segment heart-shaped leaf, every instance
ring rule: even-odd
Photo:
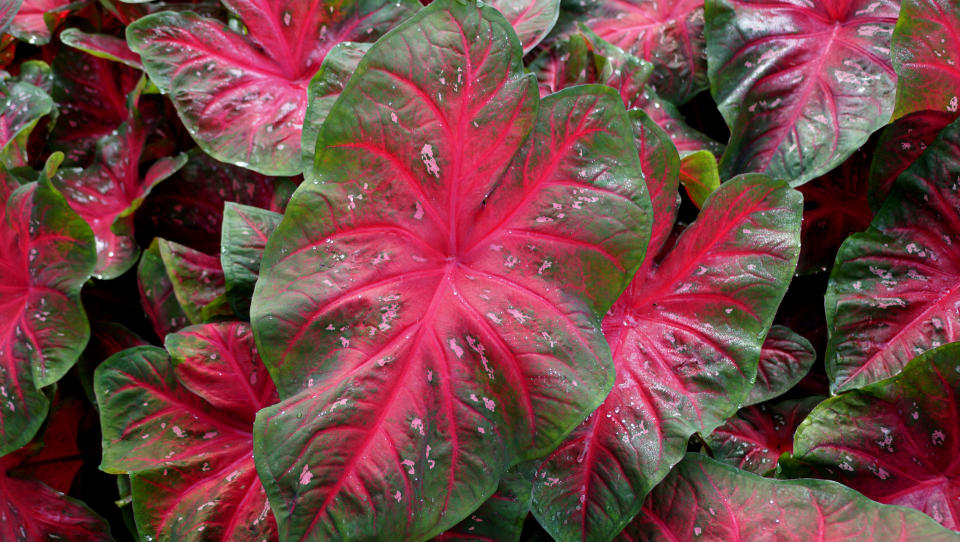
[[[6,171],[0,168],[0,200],[6,204],[0,208],[0,330],[0,454],[6,454],[22,446],[31,440],[46,417],[49,402],[40,389],[58,381],[76,362],[89,337],[89,326],[80,301],[80,288],[91,276],[96,260],[94,238],[89,226],[69,208],[63,197],[43,176],[39,182],[17,187]]]
[[[740,540],[885,542],[895,540],[922,540],[932,542],[955,542],[957,536],[916,511],[905,508],[878,504],[835,482],[812,480],[783,481],[764,478],[732,467],[698,454],[689,454],[648,498],[641,515],[621,534],[620,541],[643,540],[653,542],[684,540]]]
[[[519,542],[525,520],[529,514],[532,483],[518,469],[512,468],[504,474],[495,493],[467,518],[453,528],[434,538],[432,542]]]
[[[138,229],[152,229],[156,236],[187,245],[206,253],[219,253],[224,208],[225,202],[235,202],[277,212],[282,212],[299,179],[268,177],[252,171],[216,161],[197,149],[188,153],[188,163],[172,177],[158,186],[151,193],[138,213]]]
[[[102,279],[116,278],[135,264],[140,251],[134,236],[134,213],[154,186],[174,173],[186,163],[188,157],[183,153],[174,157],[166,157],[158,159],[141,175],[140,161],[147,139],[147,132],[136,109],[130,109],[127,121],[109,135],[98,141],[95,162],[87,168],[61,168],[53,182],[63,193],[71,207],[90,224],[96,238],[98,262],[94,275]]]
[[[276,526],[254,466],[251,434],[256,411],[276,401],[276,390],[258,356],[248,324],[234,322],[190,327],[166,337],[166,350],[148,346],[129,349],[110,357],[96,372],[95,383],[103,430],[103,469],[115,473],[132,473],[132,492],[138,529],[145,540],[195,542],[218,540],[249,541],[276,540]]]
[[[892,116],[896,119],[913,112],[929,110],[957,114],[960,110],[960,69],[957,65],[956,53],[960,48],[960,4],[953,0],[904,0],[892,39],[891,55],[894,68],[898,76],[896,106]]]
[[[720,181],[716,158],[710,151],[700,150],[684,156],[680,165],[680,182],[684,187],[688,195],[697,207],[701,208],[706,198],[720,186]]]
[[[763,342],[798,259],[802,196],[784,184],[761,175],[748,175],[726,182],[708,198],[696,222],[688,228],[658,266],[644,266],[604,320],[604,332],[610,344],[617,373],[616,382],[605,402],[543,464],[535,481],[533,513],[556,540],[611,540],[638,513],[644,497],[685,454],[688,437],[697,432],[707,434],[736,412],[752,387]],[[673,222],[655,213],[655,223]]]
[[[612,380],[608,349],[600,330],[600,320],[642,260],[650,229],[650,206],[624,108],[613,89],[587,85],[538,100],[535,77],[524,73],[519,42],[502,14],[479,3],[437,0],[376,43],[366,54],[320,131],[313,181],[300,186],[267,246],[250,313],[262,356],[286,400],[259,413],[254,433],[257,467],[276,513],[282,538],[324,538],[348,530],[355,538],[422,539],[451,528],[491,495],[509,465],[547,453],[602,400]]]
[[[294,175],[301,172],[300,155],[301,132],[307,103],[308,84],[333,46],[342,41],[372,41],[420,7],[414,0],[381,0],[333,2],[322,0],[269,2],[265,0],[228,0],[223,3],[240,18],[246,31],[240,34],[225,23],[189,12],[161,12],[138,19],[126,28],[130,48],[140,55],[151,80],[172,99],[182,120],[200,147],[217,159],[271,175]]]
[[[896,178],[914,162],[926,149],[944,127],[958,117],[954,113],[934,111],[919,111],[898,119],[883,130],[877,142],[869,172],[869,185],[868,198],[871,208],[878,209],[884,202]]]
[[[722,178],[745,172],[764,172],[798,186],[829,171],[841,163],[875,131],[885,125],[893,110],[896,76],[890,63],[890,40],[899,10],[899,0],[826,0],[814,3],[800,3],[787,0],[706,0],[706,36],[711,90],[732,134],[720,166]]]
[[[602,38],[632,54],[652,63],[654,67],[651,85],[659,95],[674,103],[683,103],[708,87],[706,71],[706,57],[704,37],[704,0],[600,0],[597,4],[591,17],[586,24]]]
[[[819,397],[808,397],[798,400],[789,400],[773,404],[763,404],[744,408],[703,439],[709,448],[713,458],[743,470],[763,475],[774,469],[780,456],[793,450],[793,439],[794,433],[800,423],[823,398]]]
[[[753,405],[780,396],[789,390],[807,375],[816,359],[816,351],[807,339],[784,326],[776,325],[771,327],[763,343],[758,364],[757,377],[744,405]]]
[[[831,399],[818,406],[801,425],[795,436],[794,454],[798,460],[828,470],[832,478],[880,502],[915,508],[929,515],[946,527],[956,530],[960,524],[960,505],[956,496],[960,493],[960,466],[956,460],[960,455],[960,428],[956,425],[960,415],[960,403],[956,400],[960,392],[960,343],[953,343],[928,352],[911,361],[899,375]]]
[[[51,148],[65,152],[67,163],[85,166],[91,161],[97,142],[113,132],[130,117],[128,98],[141,79],[141,73],[129,67],[93,56],[73,48],[61,48],[53,62],[54,82],[52,95],[57,105],[59,114],[51,136]]]
[[[264,249],[268,239],[280,222],[282,215],[274,212],[234,203],[226,203],[224,213],[220,256],[225,282],[225,293],[235,313],[242,316],[249,315],[250,301],[259,272]]]
[[[155,238],[149,247],[142,252],[137,271],[138,286],[142,306],[147,317],[150,321],[157,337],[162,340],[167,334],[177,331],[191,323],[176,296],[160,252],[160,238]]]
[[[840,248],[826,294],[825,305],[830,335],[825,360],[833,391],[842,391],[860,387],[896,374],[910,359],[931,348],[960,339],[960,318],[955,307],[960,300],[960,196],[957,192],[960,173],[960,123],[959,119],[944,129],[918,160],[899,176],[886,202],[876,213],[869,230],[850,236]]]

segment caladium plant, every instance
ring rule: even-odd
[[[494,542],[689,540],[960,540],[956,482],[957,281],[960,239],[960,113],[955,105],[960,7],[955,0],[345,0],[212,0],[134,1],[0,0],[0,520],[0,539],[145,542],[481,541]]]

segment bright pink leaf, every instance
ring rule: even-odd
[[[603,404],[541,465],[535,482],[533,511],[539,521],[555,538],[566,540],[610,540],[638,513],[644,497],[684,455],[688,438],[695,432],[708,433],[735,413],[750,391],[756,372],[762,341],[791,279],[799,249],[801,195],[781,182],[753,174],[728,181],[709,197],[697,221],[688,228],[658,266],[646,264],[605,318],[603,326],[612,351],[617,377],[612,391]]]
[[[323,0],[296,1],[226,0],[224,4],[245,24],[245,34],[238,33],[221,21],[200,16],[192,12],[162,12],[142,17],[127,27],[128,40],[132,49],[139,54],[152,81],[173,100],[181,119],[202,149],[220,160],[271,175],[295,175],[301,172],[300,155],[301,132],[306,108],[308,84],[333,46],[344,41],[373,41],[420,6],[413,0],[327,2]]]
[[[282,538],[324,538],[348,527],[355,537],[423,538],[443,532],[478,507],[509,465],[548,452],[600,402],[612,380],[600,320],[643,257],[649,235],[650,207],[627,116],[614,90],[587,85],[538,100],[536,80],[523,70],[520,47],[508,22],[491,7],[454,0],[437,0],[378,42],[367,53],[321,129],[313,175],[325,182],[306,182],[296,193],[267,245],[250,315],[264,358],[286,400],[258,415],[255,444],[256,463],[278,516]]]

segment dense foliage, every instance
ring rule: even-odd
[[[0,0],[0,541],[268,542],[337,540],[612,541],[761,540],[960,541],[960,70],[960,0],[507,0],[233,0]]]

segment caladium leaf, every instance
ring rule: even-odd
[[[618,89],[626,107],[643,109],[665,130],[681,153],[705,149],[719,155],[723,146],[687,125],[682,115],[674,105],[658,96],[649,83],[653,66],[598,37],[585,27],[581,27],[579,32],[541,55],[532,63],[531,68],[539,76],[541,97],[576,84],[599,83]]]
[[[54,103],[46,92],[30,83],[18,81],[8,85],[0,82],[0,127],[0,152],[17,138],[21,133],[29,132],[39,119],[50,112]]]
[[[121,63],[138,70],[143,69],[139,56],[130,49],[125,40],[106,34],[99,34],[87,33],[75,28],[69,28],[61,31],[60,38],[63,43],[97,57]]]
[[[248,324],[236,322],[193,326],[166,337],[166,350],[148,346],[129,349],[112,356],[95,372],[96,391],[101,410],[104,454],[102,468],[112,473],[132,473],[132,493],[138,530],[145,540],[192,542],[219,540],[246,541],[276,540],[276,525],[253,465],[251,432],[256,411],[277,400],[274,386],[258,357]]]
[[[619,537],[623,541],[642,540],[654,542],[684,540],[774,540],[799,541],[808,540],[874,542],[900,540],[957,541],[957,536],[916,511],[901,507],[878,504],[835,482],[815,480],[782,481],[765,478],[735,468],[698,454],[689,454],[648,498],[641,515]]]
[[[225,282],[225,293],[235,313],[244,317],[249,314],[250,302],[258,276],[264,248],[268,239],[282,219],[281,214],[253,207],[232,203],[226,203],[224,213],[220,256]]]
[[[701,150],[686,155],[682,158],[680,166],[680,182],[684,187],[688,195],[698,208],[702,207],[705,199],[720,186],[720,181],[716,158],[710,151]]]
[[[741,409],[737,414],[704,438],[713,458],[743,470],[763,475],[774,469],[780,456],[793,450],[793,437],[798,425],[823,398],[815,396],[797,400],[789,400],[773,404],[767,403]]]
[[[868,198],[871,208],[877,209],[883,204],[896,178],[921,155],[944,127],[958,117],[954,113],[934,111],[921,111],[904,116],[885,128],[878,139],[869,173],[869,183]]]
[[[719,167],[723,178],[745,172],[764,172],[798,185],[831,171],[866,141],[870,134],[885,125],[893,110],[896,79],[889,57],[890,40],[899,10],[899,0],[827,0],[815,3],[799,3],[786,0],[706,0],[706,36],[711,90],[732,133]]]
[[[155,238],[149,247],[142,252],[137,271],[138,284],[141,303],[157,337],[161,339],[169,333],[174,332],[190,324],[188,318],[174,292],[173,284],[169,277],[160,252],[160,238]]]
[[[946,527],[956,530],[960,524],[959,482],[960,432],[956,423],[960,414],[960,374],[957,369],[960,358],[960,344],[953,343],[928,352],[912,360],[899,375],[831,399],[818,406],[801,425],[795,436],[794,454],[798,460],[829,471],[832,478],[880,502],[915,508],[929,515]]]
[[[22,0],[2,0],[0,3],[0,34],[4,33],[16,14],[22,4]]]
[[[513,467],[504,474],[495,493],[467,518],[448,531],[434,538],[433,542],[463,541],[476,542],[519,542],[525,520],[529,514],[532,482],[517,469]]]
[[[600,319],[641,261],[650,231],[650,205],[626,115],[615,90],[586,85],[538,100],[536,78],[524,73],[519,42],[502,14],[480,3],[437,0],[378,41],[366,54],[320,131],[314,176],[325,180],[301,184],[267,245],[250,316],[264,360],[286,400],[259,413],[255,430],[255,458],[280,526],[281,538],[323,538],[348,529],[355,538],[419,539],[438,534],[463,519],[493,493],[500,476],[510,465],[547,453],[603,399],[612,379],[608,348],[599,329]]]
[[[611,540],[638,513],[644,497],[684,455],[689,437],[696,432],[707,434],[734,414],[748,394],[755,376],[761,345],[793,273],[799,249],[801,195],[784,184],[761,175],[748,175],[726,182],[708,198],[696,222],[688,228],[658,266],[644,266],[604,320],[604,332],[610,344],[617,373],[614,388],[603,404],[543,463],[535,481],[533,513],[556,540]]]
[[[120,64],[92,56],[76,49],[62,47],[53,63],[54,83],[52,95],[58,106],[59,116],[51,134],[51,148],[63,151],[69,164],[87,165],[94,152],[97,141],[108,136],[129,118],[128,96],[135,90],[141,78],[139,71]]]
[[[418,9],[420,4],[413,0],[327,2],[323,0],[268,2],[264,0],[228,0],[223,3],[240,18],[247,31],[244,35],[233,31],[227,24],[189,12],[161,12],[138,19],[127,27],[127,37],[131,48],[140,55],[151,80],[172,99],[180,117],[200,147],[217,159],[271,175],[294,175],[301,172],[300,141],[307,101],[308,84],[333,46],[342,41],[372,41]]]
[[[50,42],[52,31],[62,19],[66,17],[73,6],[70,0],[21,0],[21,6],[12,19],[8,32],[17,38],[34,45],[44,45]]]
[[[666,133],[643,110],[634,110],[627,111],[632,124],[635,144],[650,196],[653,210],[653,221],[650,240],[647,250],[650,256],[644,260],[643,269],[648,269],[655,263],[655,258],[667,242],[673,230],[677,208],[681,201],[678,193],[680,160],[677,152]]]
[[[164,239],[158,239],[158,247],[160,256],[178,303],[190,322],[197,324],[207,321],[213,317],[223,317],[232,315],[229,307],[224,304],[226,290],[224,274],[219,258]]]
[[[804,197],[804,221],[801,233],[801,252],[797,273],[826,272],[834,262],[839,247],[851,233],[862,231],[868,227],[873,217],[868,198],[868,173],[870,154],[861,149],[854,152],[842,165],[799,188]]]
[[[207,253],[219,253],[224,206],[225,202],[235,202],[281,213],[297,184],[293,179],[268,177],[249,170],[218,162],[196,149],[189,154],[188,163],[170,179],[158,186],[147,199],[138,215],[138,229],[152,229],[157,236],[184,244]]]
[[[891,58],[898,77],[896,101],[893,117],[897,119],[913,112],[929,110],[957,114],[960,110],[960,69],[957,65],[956,51],[960,50],[960,5],[951,0],[903,0],[901,11],[892,37]]]
[[[87,168],[60,168],[53,182],[63,193],[71,207],[90,224],[96,238],[98,262],[94,275],[102,279],[116,278],[135,264],[140,249],[134,237],[134,213],[154,186],[174,173],[186,163],[188,157],[182,153],[177,156],[159,158],[141,175],[140,161],[147,139],[147,131],[136,109],[132,107],[126,122],[113,132],[98,141],[95,162]]]
[[[704,38],[704,0],[636,0],[618,1],[606,0],[598,2],[586,24],[602,38],[632,54],[652,63],[655,67],[651,84],[659,95],[674,103],[683,103],[708,87],[705,43]]]
[[[771,327],[763,343],[758,364],[756,381],[743,405],[753,405],[780,396],[789,390],[807,375],[816,359],[816,351],[807,339],[784,326],[776,325]]]
[[[841,245],[824,301],[830,334],[825,360],[833,391],[842,391],[860,387],[896,374],[912,358],[928,349],[960,339],[956,303],[960,302],[960,242],[960,198],[957,181],[960,176],[960,156],[956,151],[960,142],[960,123],[959,119],[944,129],[923,155],[898,178],[887,201],[877,212],[870,228],[865,232],[852,235]]]
[[[528,53],[546,37],[558,19],[561,4],[560,0],[493,0],[488,4],[501,12],[514,29],[521,43],[524,53]]]
[[[80,301],[80,289],[92,273],[96,260],[93,235],[88,225],[69,208],[63,197],[46,179],[20,187],[0,167],[0,198],[5,204],[0,210],[0,332],[0,454],[6,454],[26,444],[36,433],[47,413],[48,401],[39,388],[53,384],[76,362],[89,337],[89,326]]]

